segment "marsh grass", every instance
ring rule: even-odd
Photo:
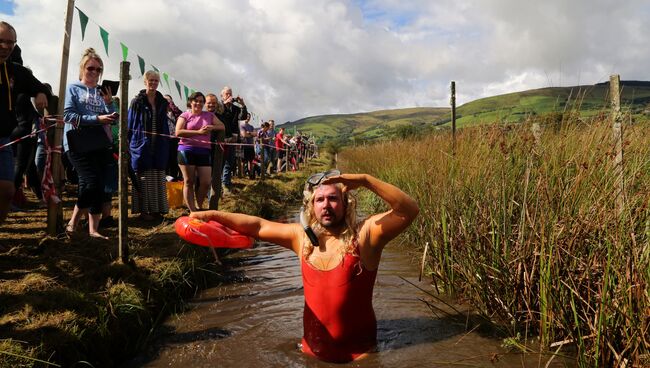
[[[624,133],[625,210],[619,217],[616,210],[616,177],[612,162],[614,157],[611,125],[605,117],[584,121],[567,114],[562,121],[544,125],[537,142],[529,124],[485,126],[460,130],[457,134],[456,152],[452,154],[451,134],[442,133],[405,141],[395,141],[345,150],[338,156],[346,171],[370,173],[399,187],[415,197],[420,205],[420,215],[405,235],[407,242],[423,246],[427,241],[432,245],[427,267],[435,287],[472,303],[478,312],[506,328],[510,337],[522,334],[524,346],[530,337],[538,336],[543,346],[557,350],[570,346],[576,351],[580,366],[639,365],[650,350],[650,298],[648,291],[650,276],[650,219],[648,206],[650,197],[650,128],[647,124],[626,126]]]

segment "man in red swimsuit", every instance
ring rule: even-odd
[[[347,362],[360,358],[375,348],[377,323],[372,305],[373,288],[383,248],[386,244],[409,226],[419,212],[417,203],[397,187],[366,174],[341,174],[336,169],[327,172],[315,174],[309,178],[305,187],[301,224],[282,224],[248,215],[215,211],[193,212],[191,216],[205,221],[214,220],[239,232],[257,239],[274,243],[294,251],[300,257],[304,288],[305,300],[303,327],[302,351],[319,359],[330,362]],[[365,187],[383,199],[391,207],[388,211],[370,216],[360,221],[356,220],[356,202],[350,191],[360,187]]]

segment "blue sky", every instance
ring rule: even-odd
[[[78,0],[75,4],[89,16],[85,39],[81,41],[78,14],[74,14],[67,84],[78,76],[78,62],[84,48],[93,47],[104,57],[104,79],[118,79],[121,56],[120,41],[129,46],[132,79],[130,91],[136,91],[143,87],[136,55],[143,57],[151,70],[153,64],[172,78],[170,91],[163,82],[160,88],[163,93],[171,93],[182,106],[172,80],[202,92],[218,92],[226,84],[242,96],[258,117],[284,122],[314,115],[346,113],[421,106],[448,107],[450,81],[456,81],[458,105],[483,97],[536,88],[592,84],[605,81],[615,72],[625,80],[649,80],[650,50],[647,46],[647,36],[650,32],[650,3],[646,0],[554,0],[536,1],[504,0],[201,0]],[[16,27],[24,61],[41,80],[50,82],[57,91],[66,0],[16,0],[15,14],[0,17]],[[98,30],[99,25],[110,33],[109,55],[105,54]],[[12,2],[0,0],[0,11],[10,11]]]
[[[0,14],[2,14],[13,15],[14,13],[14,4],[13,0],[0,0]]]

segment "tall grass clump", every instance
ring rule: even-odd
[[[606,117],[587,122],[575,119],[533,135],[530,125],[488,126],[464,129],[458,132],[454,154],[450,133],[436,134],[411,140],[389,142],[346,150],[338,156],[345,171],[369,173],[396,185],[415,197],[420,205],[420,215],[406,234],[407,241],[423,246],[427,241],[433,246],[429,262],[432,280],[436,286],[471,302],[480,313],[506,328],[511,335],[539,336],[542,346],[557,348],[572,346],[581,366],[642,366],[650,351],[650,208],[650,125],[629,125],[624,130],[624,210],[619,215],[616,205],[617,190],[611,124]]]

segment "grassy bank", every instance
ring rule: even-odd
[[[117,228],[105,230],[111,241],[95,240],[82,233],[54,238],[45,236],[46,211],[33,207],[25,211],[11,213],[6,223],[0,226],[0,367],[65,366],[112,366],[135,353],[147,344],[153,329],[166,315],[183,310],[183,300],[192,297],[198,290],[220,283],[221,266],[214,263],[214,258],[209,250],[184,243],[174,232],[173,223],[182,212],[181,208],[173,211],[160,223],[152,225],[132,217],[128,219],[131,263],[126,265],[117,261]],[[306,175],[324,162],[311,161],[309,167],[300,172],[283,174],[261,182],[235,178],[236,195],[223,198],[219,207],[224,210],[248,213],[268,218],[284,214],[287,208],[298,203]],[[64,206],[68,211],[65,215],[69,218],[73,196],[66,194]]]
[[[534,340],[553,352],[576,351],[580,366],[642,366],[650,363],[650,297],[648,293],[650,278],[650,166],[650,125],[634,125],[626,127],[624,141],[625,209],[620,217],[616,210],[616,176],[613,167],[612,127],[605,119],[588,122],[568,121],[562,128],[546,126],[537,141],[528,125],[467,128],[457,133],[456,155],[452,155],[451,135],[446,133],[346,150],[339,154],[340,165],[347,171],[368,172],[396,185],[415,197],[421,206],[420,215],[407,234],[409,241],[421,245],[430,244],[427,265],[434,287],[470,302],[484,315],[503,327],[510,343],[523,349]]]

